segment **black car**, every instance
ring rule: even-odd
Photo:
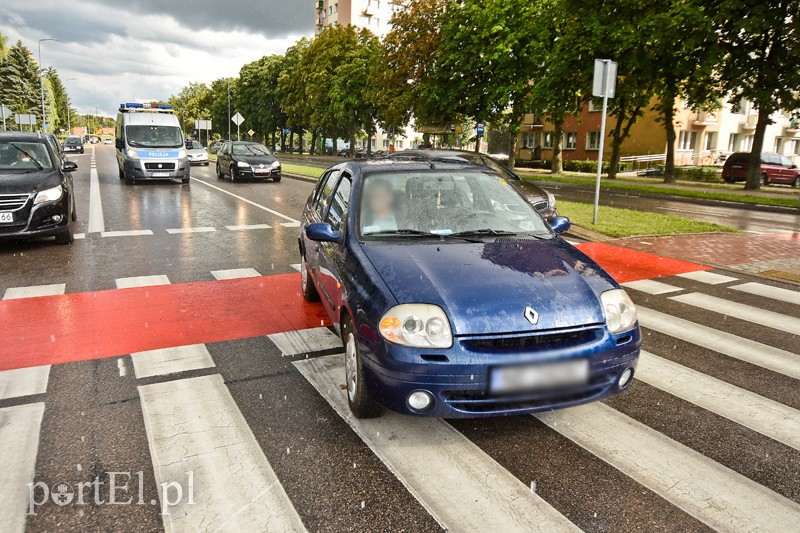
[[[281,181],[281,164],[265,146],[256,142],[230,141],[223,144],[217,153],[216,172],[218,178],[223,179],[227,176],[233,181],[248,179],[271,179],[277,182]]]
[[[84,154],[84,144],[82,138],[78,136],[69,136],[64,140],[62,147],[62,151],[65,153],[77,153]]]
[[[0,239],[23,239],[54,235],[58,244],[71,244],[73,240],[73,226],[77,218],[71,172],[77,170],[76,163],[63,160],[46,136],[37,133],[3,132],[0,136]]]
[[[558,215],[554,196],[531,181],[522,178],[499,161],[486,154],[466,151],[450,150],[406,150],[391,154],[385,157],[396,158],[434,160],[452,160],[465,161],[490,168],[512,183],[544,218],[549,221]]]

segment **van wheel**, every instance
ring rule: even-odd
[[[120,180],[124,180],[125,178],[125,174],[122,168],[120,168],[118,169],[119,173],[119,178]]]
[[[761,177],[760,182],[762,186],[766,186],[770,184],[769,178],[767,174],[762,174]]]
[[[800,176],[799,176],[797,177],[796,177],[793,183],[793,187],[798,188],[800,188]]]
[[[342,327],[343,342],[345,347],[345,374],[349,408],[356,418],[363,419],[380,417],[384,409],[370,398],[364,378],[362,360],[356,340],[354,328],[350,317],[346,316],[343,320]]]
[[[188,178],[182,178],[182,184],[190,184],[190,178],[186,177]]]

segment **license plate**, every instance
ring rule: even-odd
[[[153,172],[152,175],[154,177],[169,177],[169,173],[167,172]]]
[[[9,223],[13,222],[13,213],[9,212],[0,212],[0,223]]]
[[[272,169],[255,169],[255,173],[260,174],[270,174],[271,170]]]
[[[588,382],[589,372],[589,360],[584,358],[557,362],[520,366],[498,367],[491,371],[490,390],[494,393],[515,393],[580,385]]]

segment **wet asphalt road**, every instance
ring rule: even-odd
[[[0,462],[0,531],[161,531],[167,526],[179,531],[269,529],[247,521],[248,487],[232,490],[237,478],[267,462],[279,482],[255,493],[256,500],[273,498],[281,490],[308,531],[416,531],[469,530],[483,518],[500,520],[535,503],[554,512],[562,530],[574,525],[585,531],[622,532],[635,531],[782,530],[781,525],[800,521],[800,413],[800,293],[796,286],[737,275],[727,278],[662,278],[663,285],[634,284],[628,288],[637,305],[661,314],[644,322],[645,349],[656,357],[642,362],[632,389],[588,410],[586,419],[568,419],[565,414],[438,422],[431,427],[452,431],[444,441],[436,435],[408,442],[395,421],[383,435],[368,425],[356,430],[332,408],[330,398],[341,390],[317,390],[298,369],[341,351],[337,344],[298,334],[300,348],[291,349],[278,337],[261,336],[205,344],[211,363],[142,378],[132,354],[50,366],[44,387],[22,395],[9,393],[14,378],[0,372],[0,449],[11,450],[26,429],[35,444]],[[45,242],[0,244],[0,296],[9,288],[62,284],[67,295],[116,290],[122,278],[166,275],[173,285],[214,280],[213,270],[252,269],[265,276],[297,273],[292,265],[299,262],[296,221],[314,184],[285,178],[281,183],[232,183],[216,179],[212,167],[193,167],[191,186],[170,182],[126,186],[118,179],[112,146],[95,147],[103,232],[88,233],[91,154],[74,157],[80,167],[75,177],[80,232],[87,235],[68,248]],[[142,472],[142,505],[42,505],[32,517],[13,507],[13,489],[33,480],[55,487],[107,477],[109,472]],[[169,437],[154,439],[152,434],[164,415],[142,405],[149,387],[206,382],[198,394],[212,393],[204,378],[221,377],[234,405],[230,409],[192,412],[189,420],[211,419],[209,433],[188,431],[178,421]],[[215,462],[219,476],[198,488],[197,505],[180,509],[186,516],[162,517],[159,484],[172,462],[155,453],[163,446],[176,452],[187,469],[205,455],[227,453]],[[242,443],[221,437],[214,428],[231,426],[230,413],[243,419],[248,453],[223,450]],[[496,515],[473,516],[481,498],[497,497]],[[190,408],[177,395],[165,405],[177,420]],[[18,411],[32,405],[44,406],[40,422]],[[466,490],[482,467],[491,474],[480,478],[477,494]],[[595,419],[610,429],[612,437],[588,430]],[[461,454],[476,454],[475,464],[466,466],[455,459]],[[437,468],[452,474],[450,485],[437,482]],[[406,462],[389,462],[396,442]],[[745,282],[756,283],[753,294],[733,288]],[[153,233],[129,236],[109,233],[134,230]],[[125,334],[145,337],[149,332],[133,328]],[[27,458],[34,471],[32,478],[20,461]],[[448,495],[461,492],[465,497],[448,504]],[[108,484],[100,489],[101,500],[109,501]],[[205,506],[209,502],[227,501],[227,507]],[[522,493],[507,493],[508,482]],[[536,530],[535,520],[522,530]],[[676,298],[692,295],[694,303]]]

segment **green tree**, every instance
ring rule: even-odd
[[[185,133],[189,133],[195,131],[195,120],[207,120],[210,118],[211,108],[210,89],[206,84],[193,82],[186,86],[176,95],[170,96],[168,103],[173,106],[175,112],[181,122],[182,128]]]
[[[7,38],[0,31],[0,63],[5,59],[9,52],[9,49],[7,43]]]
[[[235,135],[236,127],[229,119],[228,110],[228,88],[230,87],[231,104],[230,115],[234,115],[237,111],[236,104],[237,86],[238,78],[220,78],[212,82],[207,100],[207,107],[205,108],[210,114],[213,130],[223,138],[228,139],[229,126],[232,136]]]
[[[796,110],[800,104],[800,3],[796,0],[717,0],[710,7],[715,15],[715,27],[720,36],[725,57],[720,71],[723,82],[733,102],[744,98],[753,103],[758,110],[758,118],[754,135],[748,174],[745,189],[756,190],[760,188],[760,160],[766,128],[771,122],[770,116],[778,110]]]
[[[32,113],[36,115],[38,123],[42,124],[41,107],[41,96],[38,66],[30,51],[19,41],[9,49],[7,57],[0,65],[0,98],[4,104],[11,108],[14,113]]]
[[[53,98],[53,107],[57,120],[58,127],[62,128],[66,128],[68,124],[71,124],[74,111],[71,107],[68,94],[65,87],[60,78],[56,69],[52,68],[45,69],[45,78],[49,83],[52,90]],[[50,130],[55,132],[55,126]]]
[[[313,104],[310,78],[313,73],[313,65],[310,53],[311,40],[307,38],[301,38],[292,46],[286,52],[278,79],[277,92],[280,110],[279,120],[276,125],[281,131],[281,146],[285,151],[286,145],[282,130],[287,126],[304,129],[312,129],[311,153],[315,153],[317,137],[321,132],[319,126],[312,120]],[[273,135],[273,145],[275,140]]]
[[[267,143],[266,137],[271,134],[274,142],[274,132],[285,124],[286,119],[281,110],[280,96],[278,89],[278,83],[284,67],[284,55],[270,55],[245,65],[240,69],[238,105],[239,110],[249,121],[251,128],[259,133]]]

